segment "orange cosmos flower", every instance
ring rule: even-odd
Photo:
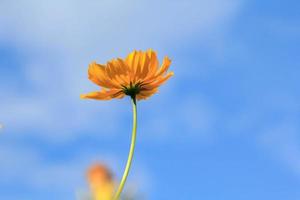
[[[111,200],[113,195],[114,189],[114,185],[110,171],[108,170],[106,166],[100,164],[96,164],[92,166],[91,166],[87,173],[87,176],[90,186],[93,197],[94,200]]]
[[[127,95],[138,100],[146,99],[158,91],[158,87],[172,76],[174,72],[167,72],[172,61],[167,57],[165,57],[160,68],[159,67],[159,62],[156,55],[156,52],[150,49],[145,52],[139,51],[134,51],[128,55],[126,60],[118,58],[110,61],[105,65],[98,64],[94,62],[89,65],[88,75],[90,80],[101,87],[102,87],[102,90],[89,93],[81,96],[81,98],[88,99],[105,100],[109,100],[113,98],[122,98]]]
[[[126,166],[120,183],[114,195],[112,197],[112,191],[113,185],[100,186],[103,182],[99,180],[106,180],[103,175],[103,168],[98,166],[89,172],[89,178],[92,190],[96,199],[96,200],[106,200],[108,199],[119,200],[128,176],[131,166],[135,147],[137,127],[137,104],[136,100],[146,99],[148,98],[158,91],[158,87],[170,78],[173,74],[173,72],[167,72],[171,63],[170,59],[166,56],[164,59],[161,66],[159,68],[159,62],[156,55],[156,52],[150,49],[145,52],[139,51],[134,51],[128,55],[126,59],[117,58],[110,61],[105,65],[98,64],[94,62],[89,65],[88,75],[90,80],[101,87],[103,90],[89,93],[81,96],[81,98],[87,99],[108,100],[115,98],[122,98],[126,95],[130,96],[132,101],[133,115],[133,125],[131,143]],[[103,199],[103,194],[110,194]],[[108,178],[106,183],[112,183]],[[104,190],[103,188],[109,188]]]

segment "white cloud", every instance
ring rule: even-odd
[[[267,130],[259,137],[259,141],[277,160],[281,161],[296,174],[300,177],[300,150],[299,133],[300,131],[299,126],[294,123],[290,120],[282,122]]]
[[[150,103],[148,102],[142,105],[142,110],[139,111],[144,114],[142,115],[143,120],[140,124],[139,130],[143,135],[143,139],[147,140],[151,139],[158,140],[172,140],[172,138],[178,139],[179,138],[196,138],[206,142],[214,137],[215,129],[218,118],[218,114],[213,104],[210,104],[208,98],[204,96],[186,94],[183,98],[178,98],[175,100],[171,98],[168,100],[155,98]]]
[[[0,116],[3,123],[7,125],[8,130],[38,129],[48,133],[44,135],[53,139],[59,139],[74,137],[71,133],[94,126],[96,122],[102,121],[108,128],[102,132],[113,132],[117,127],[115,123],[124,117],[123,113],[127,111],[124,107],[125,103],[118,101],[114,103],[98,103],[79,100],[79,94],[98,88],[89,83],[86,77],[87,64],[96,58],[100,63],[114,56],[123,56],[134,48],[143,49],[152,47],[159,50],[160,55],[164,55],[167,49],[172,47],[172,43],[180,44],[186,42],[191,37],[201,38],[207,33],[223,27],[236,14],[241,2],[237,0],[224,1],[220,0],[206,1],[139,1],[135,0],[127,1],[123,0],[111,1],[107,0],[99,1],[37,1],[29,0],[16,3],[9,1],[0,1],[0,34],[1,42],[7,42],[18,48],[26,57],[21,66],[14,66],[14,70],[25,79],[24,86],[17,86],[13,84],[1,89],[8,92],[1,95]],[[199,124],[200,129],[205,128],[203,124]]]
[[[287,91],[276,90],[270,91],[258,97],[256,96],[249,98],[247,104],[242,106],[244,109],[238,109],[230,114],[224,121],[224,125],[227,129],[228,133],[234,134],[238,134],[239,138],[241,136],[258,139],[256,141],[264,154],[265,153],[273,158],[275,162],[279,162],[285,169],[294,173],[295,174],[300,175],[300,149],[299,136],[300,128],[298,124],[298,116],[300,105],[295,95],[293,94],[288,94]]]
[[[204,33],[220,26],[236,14],[236,11],[241,2],[237,0],[224,1],[220,0],[204,1],[150,1],[152,2],[133,0],[117,0],[111,1],[107,0],[86,2],[82,1],[34,1],[21,1],[17,4],[10,1],[2,1],[0,5],[2,18],[1,29],[3,35],[10,38],[13,36],[14,41],[21,41],[30,46],[35,45],[48,47],[53,45],[56,50],[58,46],[62,49],[75,50],[83,50],[82,48],[91,46],[99,49],[105,52],[116,49],[104,48],[105,47],[113,47],[120,48],[119,45],[132,47],[129,44],[135,43],[133,47],[140,46],[140,43],[148,44],[155,43],[155,46],[166,40],[172,40],[185,37],[191,34],[199,34]],[[115,44],[110,45],[111,41]]]

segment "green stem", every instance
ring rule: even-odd
[[[136,139],[137,121],[137,109],[135,96],[131,98],[132,103],[133,115],[133,125],[131,142],[130,149],[127,162],[126,165],[121,181],[116,193],[113,198],[113,200],[119,200],[128,176],[129,172],[132,162],[132,160],[134,153]]]

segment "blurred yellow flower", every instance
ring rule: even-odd
[[[96,164],[92,166],[91,166],[87,173],[87,177],[90,185],[91,193],[92,191],[93,200],[111,200],[113,196],[114,190],[114,185],[111,173],[110,172],[106,166],[100,164]]]
[[[90,80],[96,84],[102,87],[102,90],[89,93],[81,96],[81,98],[88,99],[105,100],[109,100],[113,98],[122,98],[127,95],[138,100],[146,99],[158,91],[158,87],[172,76],[174,72],[167,72],[172,61],[167,57],[165,57],[160,68],[159,66],[159,62],[155,51],[150,49],[145,52],[139,51],[134,51],[128,55],[126,59],[117,58],[110,61],[105,65],[98,64],[94,62],[89,65],[88,75]]]

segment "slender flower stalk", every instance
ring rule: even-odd
[[[131,166],[135,148],[136,139],[137,121],[137,108],[135,96],[131,98],[132,103],[133,119],[133,125],[132,132],[130,149],[126,165],[121,181],[119,186],[117,190],[115,196],[114,194],[113,200],[119,200],[120,196],[122,192],[128,176]]]

